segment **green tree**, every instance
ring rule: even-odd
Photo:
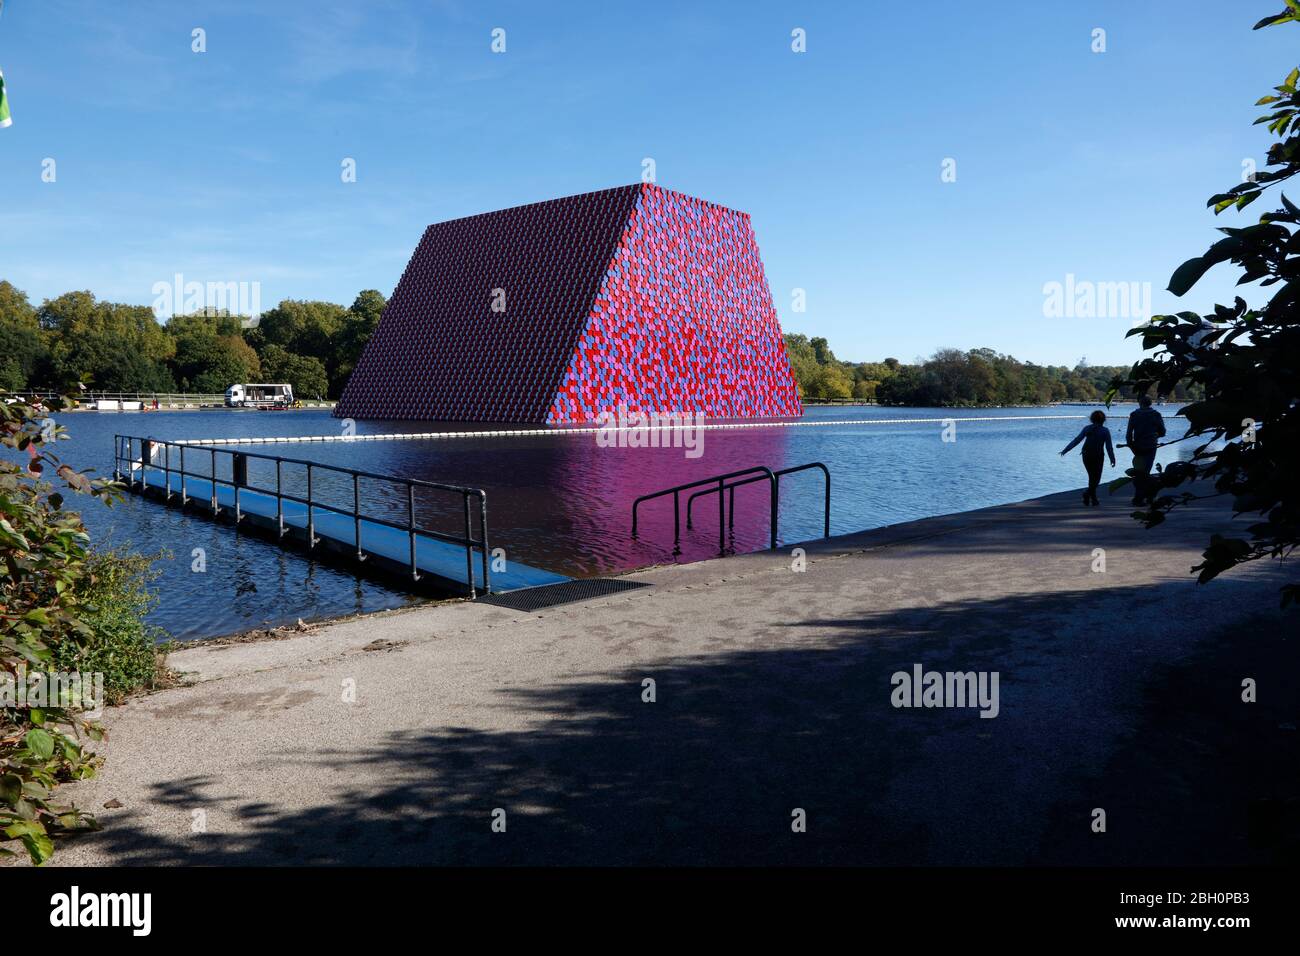
[[[818,365],[830,365],[836,362],[835,356],[829,347],[828,341],[823,337],[815,337],[811,339],[810,344],[815,359]]]
[[[167,363],[174,356],[175,340],[166,333],[149,308],[96,301],[92,293],[84,291],[67,293],[43,304],[37,312],[40,324],[50,337],[53,371],[59,387],[70,387],[81,381],[99,390],[120,391],[169,391],[175,386]]]
[[[291,384],[296,398],[324,398],[328,391],[328,380],[325,367],[321,361],[315,357],[297,355],[277,345],[272,344],[266,346],[261,355],[262,377],[269,382]]]
[[[818,397],[810,394],[809,389],[814,383],[819,368],[813,348],[804,334],[784,334],[784,339],[793,374],[801,394],[805,397]]]
[[[850,376],[837,364],[821,365],[813,380],[810,390],[810,397],[818,398],[826,400],[835,399],[847,399],[852,397],[853,382]]]
[[[387,303],[385,297],[376,290],[363,290],[356,298],[347,312],[342,328],[336,338],[336,346],[333,358],[333,373],[330,378],[330,394],[335,397],[339,395],[356,366],[365,347],[373,335]]]
[[[276,345],[291,353],[317,358],[324,365],[332,359],[334,346],[333,339],[341,332],[348,315],[348,311],[333,302],[284,300],[261,317],[258,328],[267,345]]]
[[[175,382],[166,366],[150,359],[128,345],[121,345],[103,353],[104,366],[89,376],[90,385],[95,389],[112,392],[172,392],[175,388]]]
[[[0,279],[0,388],[16,391],[37,383],[32,380],[47,354],[36,313],[25,294],[7,281]]]
[[[1189,460],[1170,463],[1158,477],[1163,493],[1139,516],[1149,527],[1160,523],[1169,512],[1197,498],[1230,495],[1235,513],[1259,516],[1239,535],[1213,535],[1196,570],[1202,583],[1240,564],[1268,556],[1280,558],[1294,552],[1300,532],[1300,313],[1300,208],[1281,194],[1281,208],[1264,214],[1252,226],[1219,229],[1226,235],[1202,255],[1188,260],[1173,273],[1168,290],[1182,297],[1216,264],[1230,262],[1244,270],[1238,284],[1256,281],[1273,291],[1266,304],[1254,310],[1239,296],[1232,306],[1217,305],[1211,314],[1189,312],[1159,316],[1128,334],[1141,336],[1143,348],[1154,353],[1136,364],[1126,378],[1116,383],[1141,394],[1153,385],[1161,395],[1173,394],[1184,381],[1202,386],[1205,396],[1179,411],[1189,424],[1184,439],[1197,442]],[[1207,202],[1217,215],[1230,208],[1245,209],[1269,188],[1293,178],[1300,170],[1300,67],[1257,103],[1271,111],[1256,121],[1279,138],[1268,150],[1266,169]],[[1261,20],[1254,28],[1300,22],[1300,0],[1287,0],[1287,9]],[[1281,589],[1284,606],[1300,597],[1300,583],[1292,582]],[[1210,485],[1212,494],[1198,493]]]
[[[241,335],[238,319],[226,316],[189,315],[172,317],[166,329],[177,340],[173,365],[179,386],[186,391],[220,393],[234,383],[257,381],[261,374],[261,364],[257,354]]]

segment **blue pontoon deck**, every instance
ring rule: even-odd
[[[192,503],[211,518],[226,517],[279,538],[304,543],[309,550],[322,548],[419,581],[428,576],[437,584],[465,588],[472,598],[478,592],[502,592],[566,582],[567,577],[511,560],[500,562],[494,571],[487,536],[486,494],[480,489],[375,474],[307,461],[222,449],[189,447],[185,443],[115,435],[115,474],[131,491],[184,505]],[[416,491],[461,498],[464,532],[456,535],[419,526],[416,519]],[[406,488],[407,511],[404,522],[363,512],[359,485],[362,479]],[[321,473],[345,476],[352,484],[351,508],[313,499],[313,480]],[[248,459],[275,466],[275,488],[259,488],[248,481]],[[286,490],[282,476],[286,465],[306,473],[306,496]],[[229,478],[218,476],[218,456],[229,463]]]

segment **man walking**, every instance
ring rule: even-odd
[[[1165,437],[1166,431],[1162,415],[1153,408],[1151,398],[1143,394],[1139,399],[1139,407],[1129,415],[1126,433],[1126,443],[1133,455],[1133,466],[1128,473],[1133,477],[1135,492],[1132,503],[1138,506],[1150,502],[1149,476],[1153,466],[1160,438]]]

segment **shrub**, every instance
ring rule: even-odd
[[[147,623],[145,617],[157,601],[148,584],[157,577],[152,557],[137,555],[123,550],[93,551],[86,562],[89,573],[79,597],[83,604],[82,620],[90,629],[90,636],[80,640],[60,639],[52,644],[52,665],[55,670],[103,674],[106,703],[116,704],[133,691],[155,688],[166,671],[162,630]]]
[[[12,452],[0,458],[0,678],[12,689],[29,670],[46,671],[54,661],[54,646],[66,642],[81,647],[95,637],[87,616],[98,612],[86,600],[94,591],[89,538],[78,514],[65,510],[63,493],[41,477],[50,470],[65,488],[110,503],[121,493],[112,482],[93,480],[59,461],[47,448],[66,434],[49,419],[46,410],[25,402],[5,400],[0,393],[0,446]],[[95,821],[74,807],[52,803],[53,791],[59,782],[93,776],[102,759],[82,749],[81,738],[100,739],[103,728],[89,721],[64,697],[45,706],[18,706],[12,696],[0,699],[0,831],[7,840],[20,840],[32,860],[40,865],[53,854],[52,833],[96,827]]]

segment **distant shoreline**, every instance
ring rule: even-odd
[[[1115,399],[1108,404],[1100,400],[1095,402],[1066,401],[1045,403],[986,403],[955,405],[929,405],[883,404],[878,402],[849,400],[803,399],[804,407],[840,407],[918,408],[959,409],[1022,408],[1095,407],[1137,406],[1137,400]],[[1165,400],[1153,402],[1154,406],[1182,406],[1190,402]]]

